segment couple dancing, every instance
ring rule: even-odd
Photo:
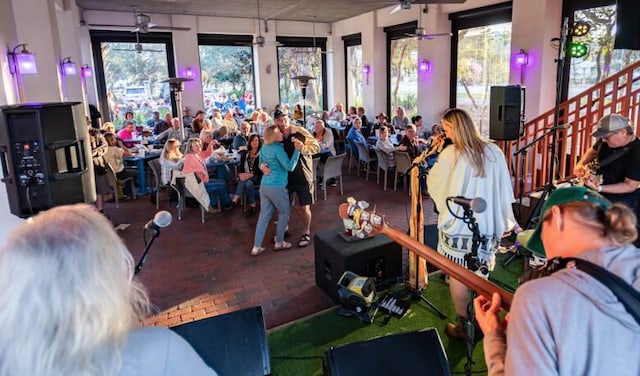
[[[267,127],[264,133],[264,144],[260,152],[260,169],[264,173],[260,187],[261,207],[255,233],[254,244],[250,254],[256,256],[266,250],[262,245],[268,224],[275,208],[279,212],[274,251],[289,249],[293,246],[284,240],[290,213],[290,194],[296,193],[303,215],[304,232],[298,244],[299,247],[305,247],[311,242],[310,234],[312,194],[313,185],[312,156],[320,151],[319,143],[306,129],[290,124],[290,119],[279,110],[274,112],[274,125]]]

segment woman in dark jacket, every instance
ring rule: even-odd
[[[251,134],[248,139],[247,150],[242,152],[238,170],[239,178],[237,185],[235,194],[233,198],[234,203],[238,203],[246,191],[247,200],[249,207],[248,215],[253,215],[256,211],[256,200],[257,188],[260,184],[262,173],[259,167],[259,152],[262,145],[262,142],[258,134]]]

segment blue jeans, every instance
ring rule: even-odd
[[[242,196],[246,190],[248,204],[249,203],[252,206],[256,203],[256,195],[254,183],[253,179],[249,179],[244,181],[239,180],[237,183],[235,195],[242,197]]]
[[[230,197],[224,180],[220,179],[211,179],[206,183],[204,184],[206,191],[209,193],[211,205],[216,205],[217,201],[217,197],[219,196],[222,207],[228,207],[232,205],[232,202]]]
[[[262,186],[260,188],[260,197],[261,203],[260,212],[255,232],[254,243],[254,247],[261,247],[263,242],[267,227],[275,209],[279,212],[276,236],[276,241],[280,243],[284,241],[284,236],[290,213],[290,205],[288,192],[286,187]]]

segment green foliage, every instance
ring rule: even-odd
[[[305,101],[307,106],[310,106],[315,111],[323,108],[322,97],[322,56],[320,48],[306,47],[278,47],[279,80],[280,96],[280,103],[293,105],[303,103],[302,96],[297,80],[292,80],[293,77],[301,75],[309,75],[317,78],[310,81]]]
[[[228,95],[235,94],[239,99],[247,91],[254,94],[253,75],[253,61],[251,47],[239,46],[207,46],[199,46],[202,81],[203,88],[212,88],[220,95],[224,94]]]

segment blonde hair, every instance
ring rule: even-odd
[[[85,204],[57,207],[41,213],[23,223],[11,233],[7,242],[0,252],[0,299],[4,307],[0,311],[0,375],[117,375],[122,365],[122,352],[129,332],[149,311],[149,300],[141,285],[133,280],[134,260],[123,242],[115,232],[111,223],[93,207]]]
[[[194,143],[200,143],[202,146],[202,142],[199,138],[194,137],[190,138],[189,138],[187,142],[185,154],[193,154],[192,147]]]
[[[567,210],[575,221],[582,224],[596,229],[600,231],[601,236],[616,245],[622,245],[634,242],[638,236],[637,227],[637,218],[631,209],[627,206],[623,204],[617,203],[612,204],[609,208],[605,209],[601,206],[589,201],[574,201],[558,206],[563,210]]]
[[[175,161],[179,160],[183,158],[183,153],[179,150],[180,141],[174,138],[167,140],[164,146],[162,151],[161,158],[168,160]]]
[[[454,108],[446,111],[443,116],[442,120],[450,123],[453,132],[455,136],[453,140],[453,144],[457,151],[468,158],[475,170],[476,176],[480,177],[484,177],[485,173],[484,166],[484,156],[485,148],[488,143],[481,135],[469,113],[461,109]]]
[[[269,125],[265,130],[263,136],[264,140],[264,144],[267,145],[272,143],[277,142],[277,134],[281,132],[280,131],[279,128],[275,125]]]
[[[115,133],[115,127],[113,123],[109,122],[105,122],[102,126],[102,131],[106,132]]]

